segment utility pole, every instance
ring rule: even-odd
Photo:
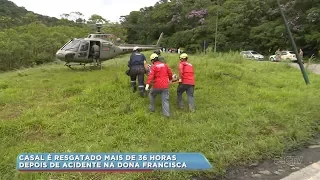
[[[302,63],[301,57],[300,56],[298,52],[298,50],[292,35],[286,19],[284,14],[281,8],[281,6],[279,0],[277,0],[278,5],[279,9],[280,12],[285,26],[291,42],[291,44],[293,47],[295,53],[298,60],[298,65],[299,63],[300,69],[301,71],[306,84],[309,84],[310,83],[306,72]]]
[[[218,12],[217,10],[216,17],[216,23],[215,36],[215,42],[214,49],[214,53],[216,53],[216,49],[217,39],[218,25]]]

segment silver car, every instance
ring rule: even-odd
[[[263,60],[264,58],[264,56],[256,52],[257,51],[247,50],[249,51],[244,51],[240,52],[240,56],[241,55],[245,58],[259,60]]]

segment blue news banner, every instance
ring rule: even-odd
[[[50,153],[23,153],[18,155],[17,160],[16,169],[22,171],[118,171],[116,170],[124,171],[128,170],[132,171],[173,170],[201,170],[212,169],[211,165],[204,155],[200,153]]]

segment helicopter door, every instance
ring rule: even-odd
[[[81,44],[80,49],[78,55],[78,59],[87,59],[89,54],[89,44],[90,46],[89,42],[85,41],[82,41]]]
[[[102,45],[102,49],[101,53],[103,57],[108,58],[112,57],[112,52],[114,52],[114,48],[113,48],[111,43],[107,42],[103,42]]]

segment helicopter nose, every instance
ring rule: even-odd
[[[56,54],[56,58],[62,60],[65,58],[65,54],[58,51]]]

